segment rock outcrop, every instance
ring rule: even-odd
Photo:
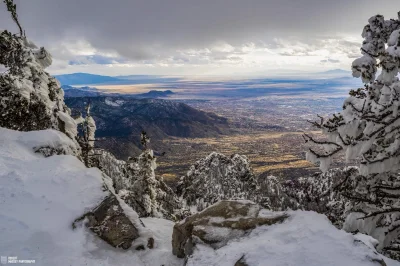
[[[114,247],[126,249],[130,248],[132,246],[132,242],[140,236],[138,230],[126,215],[120,205],[115,195],[110,194],[94,210],[86,214],[74,222],[73,227],[75,227],[77,222],[81,221],[86,218],[87,222],[84,224],[99,237]]]
[[[249,201],[232,201],[224,200],[213,205],[201,212],[193,215],[174,225],[172,240],[172,246],[173,254],[180,258],[192,254],[194,245],[197,243],[207,244],[216,249],[225,245],[228,241],[245,235],[258,226],[265,225],[270,225],[282,222],[288,217],[285,213],[277,213],[272,216],[265,216],[259,215],[262,209],[259,205]]]

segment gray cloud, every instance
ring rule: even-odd
[[[329,58],[327,59],[322,60],[319,62],[326,63],[340,63],[340,60],[338,60]]]
[[[71,44],[83,39],[97,50],[102,52],[111,51],[122,57],[135,61],[162,60],[175,60],[183,63],[188,62],[229,59],[231,61],[239,61],[242,45],[251,42],[259,46],[280,48],[285,45],[276,41],[276,38],[295,40],[311,46],[289,51],[282,51],[281,55],[308,55],[316,47],[312,44],[325,38],[333,39],[344,34],[360,34],[369,17],[377,13],[382,13],[388,18],[397,16],[393,6],[397,6],[397,0],[386,0],[384,5],[376,5],[376,1],[368,0],[353,1],[343,0],[228,0],[118,0],[114,1],[104,0],[14,0],[17,4],[20,20],[28,36],[39,45],[49,47],[56,58],[67,60],[75,60],[73,51],[69,51],[67,47],[61,47],[67,42]],[[17,30],[1,2],[0,7],[0,28]],[[350,57],[358,52],[359,43],[344,41],[340,45]],[[206,51],[222,41],[234,46],[232,51]],[[191,50],[202,59],[196,59],[187,53]]]

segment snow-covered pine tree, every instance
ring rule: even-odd
[[[16,4],[14,4],[13,0],[5,0],[3,1],[6,5],[7,9],[11,14],[11,16],[14,21],[17,25],[19,29],[20,33],[20,36],[24,36],[25,34],[20,23],[18,19],[18,15],[16,9]]]
[[[351,210],[352,204],[351,200],[346,197],[347,195],[351,195],[354,184],[353,183],[357,178],[359,172],[357,167],[347,167],[343,169],[335,168],[322,173],[317,173],[309,177],[304,177],[296,179],[283,181],[280,185],[281,193],[287,198],[291,200],[292,205],[288,206],[292,209],[296,208],[304,210],[314,211],[320,213],[325,214],[335,226],[341,229],[348,210]],[[284,210],[288,207],[282,204],[282,209]],[[297,202],[297,206],[293,202]]]
[[[193,165],[190,168],[186,175],[182,177],[178,185],[177,194],[183,198],[188,206],[194,206],[200,211],[220,200],[229,199],[244,199],[258,201],[261,196],[257,194],[259,190],[257,179],[251,168],[247,157],[236,154],[229,157],[219,153],[213,152],[205,158],[199,160]]]
[[[139,169],[139,174],[138,179],[134,182],[133,186],[133,190],[142,190],[142,201],[144,209],[148,216],[152,216],[156,215],[156,211],[157,207],[155,185],[156,185],[155,170],[157,166],[156,163],[156,158],[155,158],[152,150],[146,148],[141,154],[138,161]]]
[[[0,126],[16,130],[27,131],[53,128],[62,131],[70,137],[74,140],[77,134],[76,124],[70,115],[70,111],[64,103],[64,94],[57,80],[43,70],[52,64],[52,57],[43,47],[39,48],[25,37],[25,34],[19,22],[16,10],[16,6],[12,0],[3,0],[20,30],[19,36],[6,30],[0,32],[0,64],[6,68],[5,72],[0,74]]]
[[[265,208],[276,211],[284,211],[288,209],[297,209],[301,208],[301,207],[298,201],[292,197],[289,197],[285,189],[290,186],[284,186],[285,183],[278,178],[274,176],[269,176],[265,177],[257,177],[258,185],[258,189],[251,195],[256,195],[251,199],[258,203]]]
[[[400,62],[400,11],[397,19],[385,20],[383,16],[377,15],[370,18],[362,33],[364,39],[361,49],[362,56],[354,61],[352,65],[353,77],[360,77],[365,84],[363,88],[350,91],[350,95],[343,104],[343,111],[329,118],[313,123],[327,135],[327,141],[319,141],[309,135],[305,135],[306,142],[313,144],[307,153],[307,159],[314,163],[319,162],[321,170],[326,171],[329,167],[333,156],[341,151],[345,152],[347,160],[360,159],[360,175],[356,175],[351,183],[354,187],[344,190],[352,190],[352,194],[346,195],[354,204],[352,212],[347,218],[343,228],[350,230],[358,230],[368,234],[378,239],[380,243],[378,249],[384,253],[396,259],[400,259],[400,177],[398,173],[400,166],[400,115],[399,111],[400,101],[400,83],[398,77]],[[377,76],[377,70],[381,68],[381,73]]]
[[[126,176],[121,183],[124,188],[119,191],[121,198],[137,212],[140,217],[161,217],[172,220],[177,220],[183,217],[184,210],[182,208],[182,204],[180,200],[176,195],[172,189],[163,182],[162,178],[155,175],[156,163],[156,158],[153,152],[149,147],[150,140],[144,130],[141,135],[141,142],[144,149],[137,159],[130,158],[126,164],[125,170]]]
[[[142,131],[141,134],[140,143],[141,141],[142,149],[144,150],[148,149],[148,145],[150,142],[150,138],[148,137],[146,132],[144,131]]]
[[[82,149],[82,155],[84,162],[87,167],[92,167],[90,166],[94,165],[92,158],[94,149],[95,137],[96,126],[95,122],[93,118],[90,114],[90,102],[89,102],[86,107],[86,115],[84,119],[81,114],[75,121],[79,126],[80,123],[82,130],[82,135],[78,137],[78,141]]]

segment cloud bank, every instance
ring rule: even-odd
[[[16,0],[21,23],[26,30],[28,36],[40,45],[48,48],[56,59],[52,70],[56,72],[70,72],[84,69],[88,65],[96,72],[103,72],[177,74],[182,71],[197,72],[219,72],[223,66],[224,71],[231,72],[247,70],[256,72],[279,68],[288,69],[325,67],[330,61],[326,58],[333,58],[345,66],[359,53],[360,34],[369,17],[377,13],[382,13],[388,18],[397,16],[396,9],[397,1],[388,0],[378,6],[373,0],[354,1],[342,0],[331,1],[323,0],[199,0],[119,0],[115,1],[93,0],[40,0],[30,1]],[[5,9],[5,4],[0,4],[0,28],[6,28],[16,32],[16,28]]]

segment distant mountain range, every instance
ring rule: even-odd
[[[98,75],[86,73],[75,73],[71,74],[56,75],[54,76],[60,81],[61,85],[95,85],[114,85],[137,84],[147,84],[160,83],[175,82],[181,79],[177,77],[169,77],[153,75],[137,75],[117,76],[113,77],[109,76]]]
[[[75,73],[71,74],[57,75],[55,77],[60,81],[61,85],[85,85],[114,84],[112,85],[121,84],[142,84],[163,83],[176,82],[181,80],[181,77],[170,77],[155,75],[138,75],[114,76],[107,76],[84,73]],[[346,70],[340,69],[327,70],[329,71],[313,73],[309,73],[308,76],[314,75],[327,76],[332,76],[351,77],[351,72]]]
[[[68,98],[69,97],[95,97],[103,95],[104,93],[95,88],[89,87],[88,86],[82,87],[73,87],[68,85],[64,85],[60,87],[64,90],[64,96]]]
[[[174,98],[185,99],[210,100],[221,99],[226,100],[235,99],[283,96],[288,97],[296,96],[307,97],[339,97],[347,96],[348,90],[363,86],[362,82],[358,79],[353,78],[350,72],[338,69],[295,77],[286,77],[286,76],[271,78],[254,77],[242,78],[214,77],[173,77],[142,75],[121,76],[113,77],[94,75],[82,73],[57,76],[63,84],[66,97],[124,96],[146,98],[165,98],[170,96],[175,93]],[[155,91],[149,91],[141,95],[133,94],[137,93],[136,88],[147,88]],[[85,87],[75,88],[81,86],[75,84],[74,88],[67,84],[72,84],[74,83],[85,84]],[[116,91],[123,92],[118,94],[114,93]]]
[[[120,79],[114,77],[98,75],[85,73],[75,73],[71,74],[57,75],[55,77],[60,81],[61,85],[81,85],[100,84],[118,82]]]
[[[66,104],[72,109],[73,113],[79,112],[83,113],[88,100],[90,101],[91,107],[91,113],[95,120],[97,125],[96,138],[105,138],[96,142],[96,146],[106,149],[114,153],[117,157],[126,159],[128,156],[137,155],[140,147],[139,139],[141,131],[145,130],[152,140],[155,149],[163,149],[162,140],[170,136],[181,137],[215,137],[221,134],[229,134],[231,130],[227,119],[214,114],[197,110],[183,103],[173,101],[157,99],[137,99],[129,97],[102,97],[85,98],[79,97],[65,99]]]
[[[155,90],[150,90],[149,92],[140,94],[126,94],[114,93],[104,92],[104,90],[100,90],[96,88],[87,86],[83,87],[74,87],[67,85],[63,85],[60,87],[64,90],[64,94],[66,98],[81,97],[89,97],[108,96],[115,97],[119,96],[123,97],[144,98],[167,98],[175,93],[170,90],[161,91]]]

